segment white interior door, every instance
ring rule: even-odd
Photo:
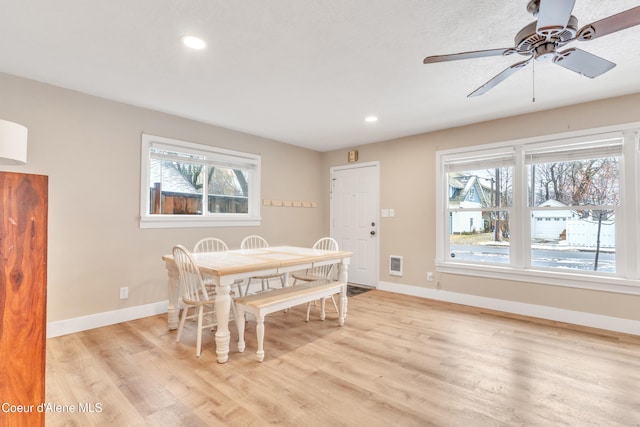
[[[354,252],[348,268],[348,282],[377,287],[378,273],[378,258],[379,164],[375,162],[358,165],[331,168],[331,201],[330,205],[331,225],[331,236],[338,241],[340,249]]]

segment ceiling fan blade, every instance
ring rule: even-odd
[[[500,49],[493,49],[474,51],[465,52],[453,54],[429,56],[424,59],[423,63],[425,64],[442,62],[466,59],[469,59],[485,57],[498,56],[502,55],[504,56],[512,54],[518,52],[513,48],[502,48]]]
[[[638,6],[633,8],[589,24],[581,28],[578,32],[577,38],[580,40],[591,40],[605,35],[632,27],[640,24],[640,6]]]
[[[577,48],[572,48],[558,53],[556,57],[554,57],[553,62],[565,68],[590,78],[596,77],[610,70],[616,66],[616,64],[605,59]]]
[[[468,97],[478,96],[485,93],[503,81],[514,73],[528,64],[533,58],[530,58],[526,60],[512,65],[494,77],[482,86],[477,89],[468,95]]]
[[[540,0],[539,10],[537,17],[536,33],[546,37],[562,32],[566,27],[569,21],[576,0]]]

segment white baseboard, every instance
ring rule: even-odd
[[[387,291],[442,301],[477,307],[549,320],[584,326],[640,336],[640,321],[620,318],[596,314],[569,310],[552,307],[536,305],[465,294],[380,281],[376,289]]]
[[[380,281],[376,289],[380,290],[471,306],[544,319],[624,333],[640,336],[640,321],[550,307],[490,298],[388,282]],[[47,323],[47,338],[55,337],[160,314],[167,313],[168,300],[149,304],[53,322]]]
[[[95,314],[52,322],[48,322],[47,327],[47,338],[51,338],[64,335],[119,323],[160,314],[167,313],[168,307],[168,300],[154,303]]]

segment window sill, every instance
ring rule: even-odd
[[[261,222],[261,217],[249,216],[239,218],[235,216],[209,217],[185,215],[159,215],[155,216],[142,217],[139,224],[141,229],[166,228],[215,227],[253,226],[259,226]]]
[[[627,294],[640,295],[640,280],[625,279],[603,273],[579,274],[569,271],[552,271],[529,269],[520,269],[507,266],[485,266],[455,262],[448,262],[436,261],[436,271],[445,273],[507,280],[577,288]]]

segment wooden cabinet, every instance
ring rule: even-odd
[[[48,180],[46,176],[4,172],[0,172],[0,406],[0,426],[33,426],[44,425],[44,413],[38,411],[38,405],[45,401],[46,331],[47,232]]]

